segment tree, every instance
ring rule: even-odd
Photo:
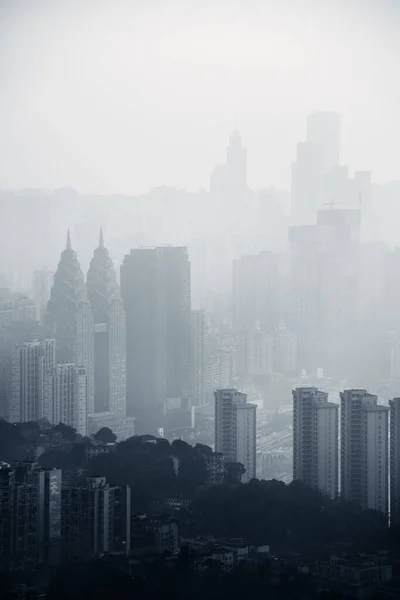
[[[97,441],[102,442],[107,444],[108,443],[115,443],[117,439],[117,436],[113,433],[111,429],[107,427],[103,427],[96,432],[93,437]]]
[[[242,475],[245,473],[245,468],[242,463],[236,462],[226,462],[225,465],[225,483],[234,485],[240,483]]]
[[[63,439],[63,440],[68,441],[77,441],[76,440],[78,436],[77,432],[73,427],[60,422],[59,424],[54,427],[54,431],[60,433]]]

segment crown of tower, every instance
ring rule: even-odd
[[[108,250],[104,244],[104,237],[102,228],[100,228],[99,241],[98,247],[94,250],[87,276],[87,294],[95,316],[96,321],[106,320],[109,303],[113,300],[119,297],[119,288],[113,263]]]
[[[75,307],[81,302],[86,301],[86,291],[84,283],[84,278],[76,253],[72,248],[69,228],[68,230],[65,249],[61,252],[61,256],[54,276],[54,280],[49,303],[49,309],[53,311],[67,306],[71,308]]]

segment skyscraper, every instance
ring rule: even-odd
[[[125,256],[121,269],[121,292],[126,313],[127,349],[127,407],[128,415],[137,417],[138,430],[144,433],[155,432],[160,423],[163,404],[167,398],[190,397],[190,358],[191,354],[190,337],[191,318],[190,305],[190,265],[186,247],[137,248]]]
[[[338,491],[338,412],[339,406],[333,403],[328,402],[328,394],[317,389],[304,387],[293,389],[293,480],[298,479],[303,481],[312,488],[317,489],[332,498],[337,497]]]
[[[87,399],[89,412],[94,412],[94,391],[93,368],[94,332],[93,315],[88,301],[84,279],[75,251],[71,247],[70,235],[68,231],[66,247],[61,254],[61,258],[54,276],[54,281],[48,306],[48,324],[53,332],[56,343],[56,359],[57,363],[63,362],[75,364],[76,366],[85,368],[87,377]]]
[[[400,398],[395,398],[389,401],[390,409],[390,521],[391,525],[396,525],[400,524]]]
[[[253,330],[256,325],[260,325],[263,331],[271,333],[278,324],[280,307],[279,302],[279,270],[277,256],[271,252],[263,252],[257,255],[249,255],[233,261],[233,309],[232,313],[233,325],[236,331],[248,332]]]
[[[362,508],[375,509],[388,514],[388,408],[377,404],[377,397],[363,389],[354,389],[346,390],[340,394],[341,400],[341,494],[344,499],[359,504]]]
[[[205,338],[205,320],[204,311],[200,310],[191,311],[191,371],[192,387],[191,396],[193,405],[198,406],[205,404],[206,392],[206,361]]]
[[[232,204],[235,199],[244,199],[247,189],[247,151],[243,146],[240,134],[236,129],[231,134],[226,151],[226,164],[217,164],[210,178],[210,190],[211,194],[218,198],[226,201]]]
[[[54,273],[48,270],[38,270],[34,272],[32,282],[32,291],[34,303],[36,311],[36,320],[42,323],[43,321],[44,313],[49,299],[54,278]]]
[[[94,318],[94,387],[95,391],[94,406],[95,412],[110,412],[117,417],[125,417],[126,411],[126,350],[125,313],[122,301],[114,267],[108,251],[104,245],[102,229],[100,233],[99,245],[94,251],[87,277],[87,292]]]
[[[45,416],[45,381],[47,374],[53,370],[55,365],[55,341],[51,339],[47,339],[42,341],[26,342],[19,346],[14,347],[12,358],[12,370],[11,401],[9,407],[9,420],[12,422],[21,422],[34,421]]]
[[[292,165],[291,188],[291,211],[294,224],[298,225],[314,223],[317,211],[324,201],[325,185],[325,178],[339,162],[340,130],[340,116],[334,113],[326,112],[318,112],[309,116],[307,122],[307,139],[298,144],[296,160]]]
[[[225,462],[237,462],[243,464],[246,470],[241,480],[247,482],[256,476],[256,405],[247,403],[247,395],[234,389],[222,389],[214,392],[215,404],[215,451],[223,453]]]

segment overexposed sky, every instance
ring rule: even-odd
[[[342,114],[342,162],[357,170],[372,169],[374,181],[385,182],[399,178],[400,101],[399,62],[400,0],[0,0],[0,186],[35,187],[54,187],[70,185],[83,192],[113,192],[138,193],[163,183],[193,190],[208,186],[208,177],[215,163],[224,160],[226,141],[235,123],[248,150],[249,185],[255,188],[273,184],[288,189],[296,142],[304,139],[306,114],[318,110],[334,110]]]

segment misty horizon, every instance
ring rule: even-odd
[[[81,193],[109,193],[140,194],[163,184],[193,191],[208,187],[208,178],[215,165],[223,160],[228,136],[237,127],[248,151],[248,179],[250,188],[276,187],[289,189],[291,164],[295,159],[297,143],[305,138],[305,118],[309,114],[324,109],[342,114],[341,164],[349,165],[350,171],[370,170],[374,181],[383,183],[399,179],[394,150],[400,127],[397,111],[400,97],[395,58],[400,45],[396,36],[400,11],[394,2],[332,2],[325,5],[311,1],[274,3],[253,1],[249,4],[178,2],[70,2],[34,0],[30,2],[2,0],[0,7],[0,75],[3,81],[0,102],[0,157],[2,165],[0,187],[53,189],[70,185]]]

